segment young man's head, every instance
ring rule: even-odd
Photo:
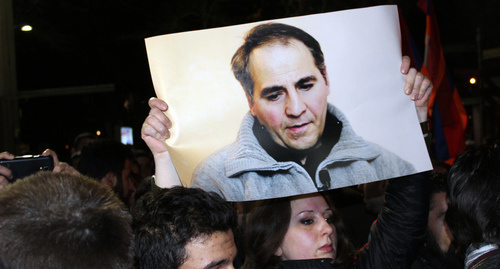
[[[132,243],[131,218],[124,205],[109,188],[85,176],[60,173],[42,172],[18,181],[0,191],[0,259],[7,268],[132,268]]]
[[[236,216],[232,207],[218,195],[194,188],[175,187],[170,189],[156,189],[142,196],[136,203],[133,225],[135,240],[135,261],[137,268],[233,268],[232,264],[237,252],[233,236],[233,230],[236,225]]]
[[[240,82],[246,93],[251,112],[266,129],[277,144],[283,147],[300,151],[312,148],[316,145],[323,132],[326,118],[327,106],[327,97],[330,91],[327,76],[323,53],[318,42],[311,36],[302,30],[285,24],[269,23],[254,27],[248,34],[243,45],[237,50],[232,59],[232,66],[235,77]]]
[[[84,132],[76,136],[73,142],[73,144],[71,148],[71,157],[70,164],[76,168],[78,166],[79,158],[80,160],[81,149],[88,144],[98,140],[97,136],[93,134],[88,132]]]
[[[466,248],[472,243],[476,248],[480,243],[493,244],[500,244],[500,143],[498,142],[492,145],[485,146],[465,152],[457,159],[450,170],[447,182],[448,190],[448,210],[446,216],[446,220],[454,238],[461,247]]]
[[[77,169],[80,173],[97,180],[112,188],[127,205],[130,205],[133,194],[135,192],[134,177],[138,176],[133,172],[133,165],[137,165],[133,161],[132,151],[126,146],[117,141],[107,140],[100,140],[91,143],[82,148],[80,160]]]

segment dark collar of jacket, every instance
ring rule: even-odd
[[[280,162],[292,161],[304,167],[310,176],[314,179],[316,170],[320,162],[324,160],[331,151],[334,145],[338,142],[342,128],[342,122],[336,118],[333,114],[327,113],[326,115],[325,126],[322,135],[319,140],[319,146],[312,149],[302,151],[298,151],[286,148],[279,145],[275,142],[269,133],[269,131],[255,119],[252,129],[255,136],[264,150],[273,158],[277,161]],[[307,156],[305,164],[302,164],[302,160]]]
[[[225,165],[226,176],[231,177],[246,171],[251,171],[285,169],[290,169],[292,162],[279,162],[269,155],[262,147],[253,133],[254,118],[249,112],[242,122],[237,140],[234,145],[229,149]],[[338,142],[334,144],[332,149],[329,153],[327,159],[335,160],[348,158],[354,160],[373,160],[379,156],[380,152],[360,137],[356,135],[345,116],[334,106],[329,104],[328,107],[328,114],[334,115],[342,124],[341,132]]]

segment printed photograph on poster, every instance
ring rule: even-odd
[[[256,200],[295,195],[377,181],[432,169],[413,103],[403,90],[405,77],[400,73],[401,58],[399,19],[396,6],[378,6],[211,29],[151,37],[145,40],[152,78],[157,96],[169,105],[167,115],[172,122],[171,136],[166,142],[174,165],[183,185],[198,187],[221,194],[228,201]]]

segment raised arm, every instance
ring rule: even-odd
[[[371,231],[371,237],[369,242],[358,254],[356,261],[356,268],[408,268],[416,256],[419,247],[425,242],[427,225],[429,194],[428,186],[429,172],[424,172],[394,179],[390,179],[385,195],[385,203],[377,219],[377,223]],[[415,69],[410,67],[410,58],[404,55],[401,67],[401,72],[406,75],[405,92],[414,102],[420,122],[425,122],[427,118],[427,108],[432,88],[432,84],[429,79]]]
[[[182,185],[174,166],[165,143],[165,140],[170,137],[170,129],[172,125],[170,120],[164,113],[168,110],[168,105],[162,100],[153,97],[148,102],[151,109],[148,116],[144,122],[141,131],[141,137],[146,143],[153,155],[155,162],[156,171],[155,174],[155,182],[158,187],[163,188],[169,188],[175,186],[180,186]]]

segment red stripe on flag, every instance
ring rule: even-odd
[[[446,147],[440,145],[436,145],[436,150],[441,149],[448,149],[449,162],[455,159],[465,148],[464,132],[467,121],[467,115],[457,91],[453,86],[447,75],[447,70],[440,39],[439,31],[432,3],[430,0],[420,0],[417,5],[427,14],[426,19],[426,36],[425,41],[426,49],[424,59],[425,67],[422,68],[421,72],[430,78],[433,84],[434,89],[429,102],[429,116],[432,117],[434,106],[438,105],[441,118],[441,124],[445,138]],[[437,154],[438,156],[443,154]]]

